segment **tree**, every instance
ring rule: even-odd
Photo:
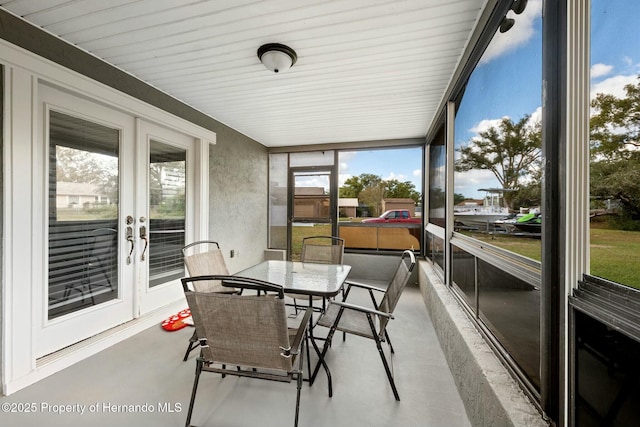
[[[622,210],[623,217],[635,221],[640,221],[640,154],[633,152],[627,160],[603,160],[591,163],[590,195],[596,197],[617,200]]]
[[[100,194],[107,197],[112,204],[118,204],[118,161],[117,157],[74,148],[58,145],[55,147],[56,165],[56,182],[85,183],[97,185],[100,189]]]
[[[629,84],[624,87],[626,96],[622,98],[609,94],[597,94],[591,103],[593,111],[590,121],[591,175],[590,184],[590,191],[592,196],[604,199],[616,200],[620,205],[622,217],[634,221],[640,221],[640,75],[636,84]]]
[[[370,212],[373,216],[379,216],[382,212],[382,201],[384,197],[385,193],[385,187],[382,181],[376,185],[370,185],[365,188],[359,193],[358,198],[359,201],[369,206]]]
[[[401,182],[395,179],[387,180],[383,180],[380,176],[372,174],[365,173],[358,176],[354,176],[346,179],[344,184],[339,190],[339,197],[344,198],[358,198],[358,201],[369,206],[371,214],[376,216],[382,213],[382,200],[386,198],[409,198],[413,200],[417,203],[420,201],[420,193],[415,190],[415,185],[409,181]]]
[[[85,183],[89,183],[99,185],[105,185],[110,181],[111,177],[118,174],[118,163],[117,158],[88,151],[56,145],[56,180],[60,182]]]
[[[467,197],[462,194],[458,193],[454,193],[454,205],[456,205],[466,200],[468,200]]]
[[[357,198],[360,193],[366,188],[376,186],[382,182],[382,178],[377,175],[364,173],[358,176],[354,176],[346,179],[344,184],[339,190],[339,197],[344,198]]]
[[[590,142],[592,158],[605,158],[609,160],[629,158],[630,154],[640,149],[640,76],[638,76],[638,83],[625,85],[626,98],[619,98],[610,94],[597,94],[591,103],[595,113],[590,117],[590,131],[591,135]]]
[[[541,168],[541,126],[540,122],[530,123],[530,115],[526,115],[514,123],[510,118],[506,117],[502,119],[497,127],[491,127],[487,130],[481,132],[458,150],[461,155],[455,164],[455,171],[462,172],[478,169],[491,171],[503,189],[518,189],[525,180],[538,172]],[[508,191],[505,195],[505,201],[510,206],[515,195]]]
[[[418,203],[420,199],[420,194],[415,189],[415,185],[411,181],[407,181],[401,182],[397,180],[394,179],[385,181],[385,188],[386,190],[384,196],[386,198],[409,198],[413,200]]]

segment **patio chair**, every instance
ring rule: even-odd
[[[201,240],[188,244],[182,248],[183,257],[187,272],[191,277],[209,275],[229,275],[228,269],[218,242],[209,240]],[[236,290],[225,287],[219,283],[214,281],[201,281],[193,284],[197,287],[196,291],[205,292],[223,292],[225,293],[236,292]]]
[[[319,359],[323,360],[331,343],[334,334],[336,330],[374,340],[386,372],[390,384],[396,400],[400,400],[393,376],[382,347],[382,342],[387,342],[392,354],[394,353],[387,331],[388,322],[394,318],[393,313],[401,294],[409,279],[416,263],[415,255],[409,249],[403,253],[393,278],[386,289],[379,288],[361,283],[347,281],[347,288],[343,302],[331,301],[325,312],[318,320],[317,324],[325,327],[330,328]],[[348,303],[349,293],[353,287],[365,288],[369,293],[373,304],[372,308]],[[376,292],[383,295],[379,305],[375,297]],[[315,377],[320,365],[319,363],[311,376]]]
[[[117,230],[110,228],[98,228],[91,231],[87,239],[87,244],[82,246],[83,267],[82,278],[79,282],[72,282],[66,285],[64,290],[63,301],[67,301],[73,292],[77,292],[81,294],[83,304],[86,293],[90,298],[91,304],[95,305],[95,294],[115,291],[112,281],[116,274],[116,270],[117,242],[118,234]],[[102,291],[96,291],[96,288],[102,288]],[[88,252],[83,249],[88,247]]]
[[[344,239],[332,236],[311,236],[302,239],[302,248],[300,260],[303,262],[329,264],[343,264],[344,246]],[[324,298],[318,296],[312,297],[302,294],[288,293],[287,296],[294,299],[294,305],[297,315],[299,305],[297,300],[305,300],[309,302],[308,306],[313,308],[313,301],[322,299],[322,308],[319,310],[323,312],[326,307],[326,302]]]
[[[214,275],[210,276],[182,278],[184,292],[192,314],[200,347],[200,355],[197,360],[195,377],[185,426],[190,426],[200,375],[203,371],[243,377],[289,382],[295,379],[297,384],[297,391],[294,426],[298,425],[301,386],[303,381],[303,371],[304,347],[306,343],[306,334],[312,309],[308,309],[298,327],[294,329],[287,328],[287,318],[284,301],[284,292],[282,286],[258,280],[233,276]],[[215,280],[223,286],[239,289],[254,289],[266,295],[241,295],[237,293],[217,293],[193,291],[190,285],[206,280]]]
[[[187,272],[190,277],[212,275],[230,275],[218,242],[209,240],[201,240],[189,244],[183,247],[182,251]],[[193,290],[200,292],[211,292],[234,293],[238,290],[223,286],[220,282],[209,280],[200,280],[196,282],[192,282]],[[189,344],[182,361],[186,361],[191,351],[199,345],[195,331],[189,341]],[[206,250],[202,251],[203,247]]]

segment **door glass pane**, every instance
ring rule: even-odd
[[[330,185],[331,171],[312,171],[293,171],[293,220],[291,228],[291,258],[298,261],[302,247],[302,238],[321,235],[328,236],[332,235],[332,219],[330,191]]]
[[[276,249],[287,249],[287,199],[288,189],[287,185],[288,173],[288,154],[279,153],[277,154],[270,154],[269,159],[269,248]]]
[[[148,249],[149,265],[149,286],[152,287],[181,277],[185,274],[181,249],[185,244],[186,173],[186,150],[152,140],[150,146],[149,173],[149,245]]]
[[[295,220],[316,219],[330,219],[330,201],[329,180],[330,174],[327,172],[294,172],[294,189],[295,193],[293,211],[293,215]]]
[[[48,315],[50,319],[114,299],[118,296],[118,247],[119,151],[120,131],[98,124],[51,110],[49,129],[49,226],[48,285]]]

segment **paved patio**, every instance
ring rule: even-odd
[[[311,427],[365,426],[374,427],[464,427],[470,424],[417,286],[408,286],[403,294],[389,329],[396,353],[393,357],[393,365],[401,401],[395,401],[373,342],[350,335],[344,343],[337,335],[327,359],[332,372],[334,392],[333,398],[328,398],[326,378],[321,370],[313,386],[304,385],[301,398],[300,426]],[[2,425],[19,427],[26,426],[179,426],[184,425],[195,368],[195,351],[187,362],[181,362],[192,329],[166,333],[158,325],[7,397],[0,397]],[[284,384],[203,373],[201,380],[192,423],[199,426],[293,426],[295,398],[295,384]],[[6,410],[16,410],[23,413],[13,413]]]

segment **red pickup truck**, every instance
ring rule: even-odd
[[[400,209],[396,210],[390,210],[386,211],[381,215],[379,217],[375,218],[366,219],[361,222],[366,223],[421,223],[421,218],[411,217],[409,211],[404,209]]]

